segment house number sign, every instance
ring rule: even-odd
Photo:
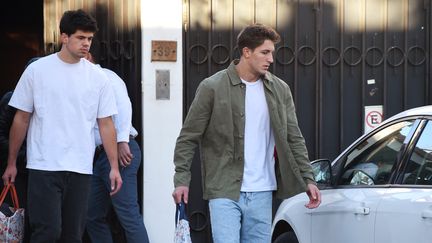
[[[152,41],[152,50],[151,61],[176,61],[177,51],[177,41]]]

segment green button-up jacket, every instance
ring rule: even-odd
[[[202,179],[203,187],[203,198],[207,200],[217,198],[227,198],[235,200],[239,200],[244,168],[244,143],[245,121],[245,86],[241,81],[236,71],[235,66],[238,60],[234,60],[228,68],[217,73],[201,82],[198,88],[176,143],[174,158],[175,167],[174,186],[189,186],[191,178],[191,166],[196,147],[200,145]],[[304,139],[298,126],[294,105],[291,92],[287,84],[272,74],[268,72],[262,79],[265,89],[265,96],[268,104],[271,126],[273,130],[277,152],[277,156],[275,169],[277,182],[276,197],[281,198],[286,198],[305,191],[307,183],[314,183],[313,174],[308,157]]]

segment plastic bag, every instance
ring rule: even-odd
[[[177,203],[176,218],[176,226],[174,239],[174,243],[192,243],[190,235],[190,230],[189,223],[187,219],[186,212],[185,204],[182,202],[178,204]]]

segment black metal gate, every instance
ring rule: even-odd
[[[184,82],[185,88],[184,111],[185,115],[193,99],[197,86],[203,79],[228,66],[231,60],[239,56],[236,44],[236,36],[245,25],[256,22],[272,26],[278,31],[283,41],[276,46],[275,60],[270,70],[289,84],[293,92],[300,126],[305,137],[311,160],[318,158],[333,158],[355,139],[363,133],[364,115],[364,107],[371,105],[382,105],[384,119],[406,109],[431,103],[430,67],[430,0],[184,0]],[[199,161],[196,156],[192,170],[191,198],[189,208],[193,242],[211,242],[207,204],[202,199]]]

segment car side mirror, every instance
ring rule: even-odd
[[[319,159],[311,162],[312,167],[315,181],[319,184],[324,185],[331,185],[332,177],[331,165],[331,161],[327,159]]]

